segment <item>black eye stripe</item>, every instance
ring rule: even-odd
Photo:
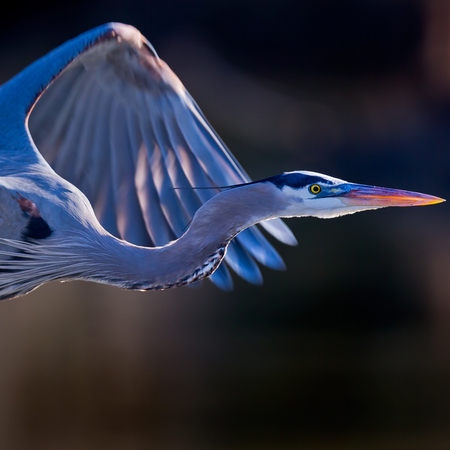
[[[330,185],[334,183],[319,176],[311,175],[306,175],[299,173],[292,173],[288,174],[278,175],[261,181],[268,181],[272,182],[275,186],[281,189],[286,186],[296,189],[304,188],[307,186],[312,185],[319,182],[323,184],[328,184]]]

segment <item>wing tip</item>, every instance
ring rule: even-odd
[[[107,37],[120,38],[132,45],[140,49],[143,46],[147,48],[153,55],[158,58],[158,54],[152,45],[142,34],[137,28],[131,25],[118,22],[110,22],[105,24],[106,34]]]

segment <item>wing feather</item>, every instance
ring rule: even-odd
[[[68,111],[69,119],[65,121],[67,125],[60,136],[60,144],[57,157],[54,166],[54,170],[69,181],[76,184],[80,180],[76,172],[77,160],[82,160],[83,156],[82,152],[87,150],[82,145],[82,136],[84,131],[87,127],[87,115],[88,111],[86,111],[84,105],[91,101],[92,95],[95,90],[95,80],[87,79],[77,91],[77,97],[72,100],[73,104],[72,108]]]
[[[158,194],[160,203],[165,214],[167,220],[176,236],[179,237],[182,233],[190,219],[185,210],[175,190],[168,172],[167,159],[166,155],[170,148],[170,142],[168,138],[166,128],[161,116],[152,112],[162,108],[160,102],[150,101],[155,99],[149,98],[148,106],[149,116],[151,126],[146,128],[153,131],[153,140],[151,144],[146,141],[147,150],[149,151],[149,157],[153,178]],[[153,145],[153,149],[149,149],[149,145]],[[143,129],[147,124],[142,124]]]
[[[233,281],[230,272],[225,264],[221,264],[213,274],[209,278],[214,284],[223,290],[227,291],[231,291],[233,288]]]
[[[137,30],[117,24],[109,24],[66,44],[52,54],[73,53],[65,65],[57,66],[53,77],[48,76],[48,82],[57,77],[43,94],[31,114],[29,126],[31,134],[40,152],[55,170],[82,190],[90,200],[101,223],[110,233],[139,245],[164,245],[182,234],[197,209],[219,191],[218,187],[249,182],[248,176],[212,128],[195,102],[178,79]],[[226,259],[228,265],[241,276],[251,282],[259,283],[263,280],[256,261],[273,268],[281,269],[285,266],[277,252],[257,228],[253,227],[240,234],[230,246]],[[279,240],[292,244],[296,240],[283,222],[276,220],[261,225]],[[211,278],[215,283],[226,290],[232,288],[232,280],[226,265],[221,265]]]
[[[109,178],[110,162],[109,127],[109,113],[114,100],[111,97],[103,94],[97,103],[95,124],[92,141],[92,148],[86,150],[84,159],[80,157],[80,164],[84,169],[83,176],[79,181],[75,183],[86,195],[96,210],[98,203],[102,201],[102,192],[101,188],[105,178]],[[113,234],[111,230],[107,229]]]
[[[118,231],[121,238],[138,245],[147,246],[151,245],[151,241],[146,229],[145,223],[141,211],[134,181],[135,169],[135,165],[133,161],[131,152],[124,152],[122,148],[129,148],[131,144],[126,122],[126,114],[121,105],[115,104],[111,114],[110,138],[111,152],[111,176],[113,188],[115,210],[116,214]]]
[[[229,245],[227,253],[228,258],[226,261],[229,266],[240,276],[252,284],[260,285],[263,281],[259,267],[254,260],[238,240],[234,239]]]

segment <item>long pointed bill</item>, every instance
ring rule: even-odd
[[[345,193],[339,195],[343,202],[352,206],[372,206],[377,207],[398,206],[403,207],[410,206],[429,205],[444,202],[445,200],[441,198],[420,193],[401,190],[378,187],[354,184],[349,184],[349,190]]]

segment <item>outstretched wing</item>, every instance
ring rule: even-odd
[[[102,225],[114,235],[138,245],[164,245],[182,234],[197,209],[218,191],[217,186],[236,185],[251,180],[211,127],[192,98],[174,73],[157,55],[149,42],[133,27],[120,24],[109,24],[93,30],[69,42],[34,64],[35,70],[28,75],[36,90],[28,105],[28,111],[39,93],[45,90],[31,114],[29,126],[31,135],[39,151],[56,172],[82,190],[90,200]],[[261,275],[255,260],[272,268],[282,268],[284,264],[279,255],[255,226],[239,235],[230,245],[226,259],[229,266],[249,282],[260,283]],[[295,239],[284,223],[279,220],[262,224],[267,231],[286,243],[294,243]],[[223,264],[213,277],[214,282],[224,288],[231,288],[232,282],[228,270]],[[191,187],[209,187],[213,189],[196,190]]]

